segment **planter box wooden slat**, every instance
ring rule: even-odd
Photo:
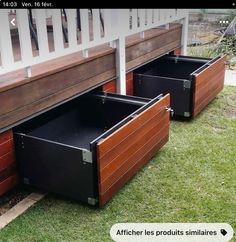
[[[159,143],[162,138],[169,134],[169,113],[167,113],[165,109],[169,104],[169,96],[167,96],[155,104],[138,116],[134,118],[134,120],[118,130],[118,131],[100,142],[97,146],[98,156],[99,185],[100,194],[103,194],[119,181],[127,171],[137,163],[142,162],[142,155],[149,151],[150,147],[154,145]],[[105,155],[110,155],[110,153],[118,156],[114,159],[108,164]],[[121,149],[117,151],[116,146],[118,145]],[[153,122],[154,117],[154,127],[150,128]],[[99,201],[104,201],[104,199],[100,197]],[[137,134],[131,137],[130,137],[133,133]],[[105,173],[103,172],[107,169],[109,170]],[[107,164],[104,168],[103,163]],[[127,150],[124,146],[128,146]],[[162,132],[158,132],[161,130]]]
[[[153,98],[161,93],[165,94],[170,93],[171,103],[171,107],[173,108],[175,116],[188,117],[194,118],[223,88],[225,68],[225,56],[219,56],[213,59],[171,55],[167,55],[141,67],[134,71],[134,95],[137,96],[149,98]]]
[[[169,105],[169,95],[164,96],[160,95],[153,99],[140,98],[115,94],[101,93],[92,92],[81,96],[28,121],[14,128],[14,138],[16,146],[16,156],[19,163],[19,169],[21,181],[27,184],[52,192],[58,193],[89,204],[102,206],[114,195],[111,191],[120,189],[152,156],[167,142],[169,134],[169,113],[166,109]]]
[[[213,98],[223,89],[224,83],[225,69],[226,55],[223,56],[216,59],[213,63],[210,63],[208,67],[200,72],[200,73],[194,75],[195,86],[195,90],[193,100],[194,98],[193,113],[193,117],[195,117]]]

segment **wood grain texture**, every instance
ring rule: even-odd
[[[16,171],[16,163],[13,163],[11,164],[6,168],[1,171],[0,172],[0,182],[6,179],[10,176],[14,174]]]
[[[143,166],[155,153],[163,144],[164,146],[163,139],[166,143],[169,132],[169,113],[166,112],[165,107],[169,106],[170,99],[168,94],[165,97],[157,102],[135,117],[130,121],[112,134],[100,142],[97,146],[98,168],[99,190],[99,203],[102,207],[113,195],[113,190],[118,191],[132,176],[126,175],[126,173],[131,174],[136,174],[137,168]]]
[[[125,173],[127,169],[134,165],[141,155],[143,154],[146,143],[153,139],[158,141],[162,136],[166,134],[166,130],[168,129],[168,117],[167,115],[161,119],[156,125],[152,125],[145,129],[141,129],[134,133],[137,135],[132,139],[130,139],[122,142],[126,144],[126,146],[124,149],[120,148],[120,150],[115,154],[117,155],[100,173],[100,179],[102,182],[100,185],[100,193],[104,193]],[[159,119],[155,116],[152,121]]]
[[[14,151],[11,151],[7,153],[0,157],[0,172],[10,166],[15,163],[15,156]]]
[[[0,111],[0,130],[12,127],[26,118],[31,117],[39,112],[44,111],[66,101],[74,96],[79,95],[94,88],[99,85],[103,85],[107,80],[111,80],[116,77],[115,68],[115,50],[108,49],[108,45],[98,50],[89,52],[95,55],[88,58],[79,58],[76,61],[76,55],[72,55],[42,64],[34,66],[34,75],[30,78],[24,79],[22,76],[18,78],[18,72],[2,77],[0,85],[0,102],[2,105]],[[140,35],[135,35],[127,38],[126,42],[127,64],[126,62],[127,71],[158,57],[180,46],[181,30],[181,25],[176,24],[171,26],[169,30],[161,29],[154,29],[147,31],[147,37],[141,40]],[[127,79],[127,94],[132,96],[132,79]],[[114,91],[114,87],[113,89],[108,91]]]
[[[69,69],[64,70],[63,72],[59,72],[53,75],[48,76],[38,80],[21,86],[17,88],[14,88],[5,92],[0,93],[0,101],[5,104],[0,108],[0,115],[10,112],[28,104],[36,101],[50,95],[58,92],[69,87],[77,84],[92,77],[96,76],[109,70],[113,68],[115,64],[114,56],[111,54],[107,56],[104,56],[100,58]],[[105,80],[100,80],[101,82]]]
[[[113,81],[110,81],[106,83],[102,86],[102,91],[112,93],[116,93],[116,80],[111,80]]]
[[[0,157],[1,157],[6,154],[10,152],[14,149],[14,144],[13,139],[11,139],[5,142],[0,144]]]
[[[154,60],[163,55],[169,52],[170,52],[176,48],[179,47],[180,43],[180,42],[177,37],[177,39],[170,43],[162,46],[159,48],[140,56],[139,56],[128,62],[126,62],[126,69],[129,71],[134,69],[153,60]]]
[[[126,76],[126,95],[131,95],[132,97],[133,93],[133,72],[129,72]]]
[[[167,31],[165,34],[159,35],[147,40],[144,40],[144,41],[132,46],[128,47],[126,51],[126,62],[129,62],[137,58],[153,51],[159,49],[164,46],[174,42],[178,40],[179,44],[176,48],[180,46],[181,44],[181,28],[177,29],[175,29]]]
[[[61,57],[32,66],[32,77],[28,78],[25,77],[25,71],[26,70],[22,69],[1,75],[0,81],[0,92],[2,92],[31,82],[56,73],[61,72],[65,70],[85,63],[109,54],[114,53],[115,50],[108,45],[110,44],[106,44],[91,48],[89,51],[89,58],[84,58],[82,50],[81,51]]]
[[[36,80],[56,73],[87,62],[105,55],[110,54],[115,52],[115,49],[111,48],[108,44],[103,44],[89,49],[89,58],[83,58],[83,52],[81,51],[61,57],[32,66],[32,78],[26,78],[24,69],[17,70],[3,75],[1,75],[0,88],[0,92],[2,92],[13,88]],[[141,42],[145,39],[146,40],[158,35],[165,34],[168,30],[161,28],[153,28],[145,31],[145,37],[144,39],[140,37],[140,34],[136,34],[126,37],[126,45],[127,47]],[[170,29],[175,29],[181,27],[181,25],[177,23],[170,23]]]
[[[52,94],[27,105],[20,108],[14,111],[1,116],[0,119],[0,128],[5,127],[16,122],[21,120],[29,116],[34,114],[47,108],[53,107],[53,105],[67,100],[69,98],[71,98],[79,93],[88,89],[90,89],[97,85],[101,84],[101,80],[106,80],[110,76],[115,74],[115,70],[109,70],[109,71],[83,81],[73,86],[64,89],[59,92]]]
[[[132,95],[133,93],[133,72],[130,72],[126,74],[126,95]],[[113,81],[110,81],[106,83],[102,86],[102,91],[111,93],[115,93],[117,92],[116,89],[116,80],[111,80]]]
[[[0,182],[0,196],[4,194],[10,190],[18,183],[19,179],[17,174],[16,172],[14,173],[10,176],[4,180]]]
[[[114,194],[118,192],[122,186],[123,186],[140,170],[156,153],[161,147],[167,143],[169,139],[169,134],[162,138],[164,139],[159,140],[159,142],[154,141],[154,145],[150,148],[151,147],[146,147],[149,148],[148,152],[144,153],[143,152],[141,157],[139,157],[139,162],[136,162],[133,167],[132,167],[128,170],[126,172],[120,179],[103,194],[100,195],[99,200],[99,205],[102,206],[106,204],[114,195]]]
[[[212,63],[206,68],[199,73],[193,76],[195,83],[195,89],[193,97],[193,117],[195,117],[205,108],[223,88],[224,85],[225,67],[226,56],[222,56],[222,57],[218,59],[213,63]]]
[[[14,148],[13,135],[12,130],[8,130],[0,134],[0,195],[1,195],[8,191],[16,184],[16,180],[9,178],[10,177],[14,174],[16,173],[16,164],[14,152]]]
[[[12,130],[8,130],[2,133],[0,133],[0,144],[5,142],[8,141],[8,140],[13,138],[13,135]]]
[[[173,51],[174,56],[175,55],[181,55],[181,52],[182,48],[180,47],[176,49]]]

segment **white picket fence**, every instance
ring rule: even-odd
[[[75,52],[82,51],[87,58],[89,48],[97,46],[106,43],[114,43],[118,40],[118,45],[114,44],[120,51],[117,52],[122,54],[121,48],[124,49],[125,37],[137,33],[144,33],[143,31],[163,25],[168,27],[168,24],[177,20],[187,20],[188,16],[188,11],[183,9],[79,9],[66,9],[63,11],[60,9],[33,9],[31,22],[29,16],[29,10],[25,9],[18,9],[14,10],[0,9],[0,75],[20,68],[24,68]],[[17,50],[13,36],[14,32],[19,41]],[[32,40],[32,27],[37,36]],[[38,52],[35,48],[34,39],[38,42]],[[50,48],[50,41],[54,43],[54,49]],[[51,27],[51,37],[49,37],[49,24]],[[10,22],[13,18],[17,19],[11,24]],[[18,60],[16,57],[18,51]],[[80,19],[80,24],[77,23]]]

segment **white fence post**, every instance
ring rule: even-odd
[[[64,47],[63,37],[62,28],[61,10],[59,9],[53,9],[52,12],[52,19],[53,29],[54,47],[56,52],[61,53],[59,52],[63,51]]]
[[[45,9],[38,9],[36,10],[35,11],[35,18],[37,31],[39,50],[39,56],[43,59],[41,60],[46,59],[49,53],[48,38],[47,29],[46,14]]]
[[[187,51],[188,37],[188,13],[187,11],[189,10],[186,10],[186,14],[185,18],[184,18],[181,20],[182,24],[182,30],[181,45],[181,54],[183,55],[187,55]]]
[[[0,50],[2,66],[5,68],[9,67],[14,63],[14,59],[12,47],[12,43],[11,39],[9,22],[8,13],[9,10],[2,9],[4,10],[0,10],[1,19],[0,24]]]
[[[66,9],[67,22],[62,21],[60,9],[49,10],[41,9],[33,9],[33,19],[36,25],[36,37],[38,41],[39,54],[34,55],[36,50],[32,50],[32,43],[27,10],[15,10],[17,15],[16,27],[10,26],[8,12],[11,10],[0,10],[1,19],[0,24],[0,74],[4,74],[8,72],[23,68],[79,51],[83,52],[84,57],[88,57],[88,50],[93,47],[104,44],[110,43],[114,49],[117,45],[116,52],[117,92],[124,94],[126,93],[125,44],[125,39],[128,35],[139,33],[142,38],[146,30],[163,25],[168,26],[169,23],[178,20],[182,20],[183,27],[182,30],[182,53],[186,55],[187,48],[188,12],[183,9],[179,10],[175,9],[90,9],[80,9],[80,15],[77,14],[75,9]],[[51,41],[52,33],[48,33],[48,29],[47,24],[51,25],[50,17],[52,18],[54,50],[49,49],[49,40]],[[14,34],[11,28],[18,28],[20,43],[12,43],[11,34]],[[21,60],[14,60],[18,55],[19,47],[21,51]],[[64,29],[68,36],[68,45],[64,43],[67,36],[63,34]],[[93,29],[93,39],[89,32]],[[105,28],[105,34],[102,30],[103,24]],[[78,28],[80,23],[75,20],[80,20],[81,28]],[[78,43],[78,38],[81,39],[81,43]],[[76,16],[80,16],[80,19],[76,19]],[[62,24],[64,23],[64,27],[62,32]],[[92,23],[89,22],[92,18]],[[29,71],[27,75],[30,76]]]
[[[126,28],[129,28],[129,10],[125,9],[119,9],[118,11],[117,9],[118,15],[118,24],[119,38],[117,39],[116,48],[116,70],[117,82],[116,80],[117,93],[125,95],[126,93],[126,65],[125,46],[125,38]]]
[[[100,14],[99,9],[92,9],[93,21],[93,40],[96,41],[101,39],[101,34],[100,19]]]
[[[137,28],[138,19],[136,18],[138,18],[137,13],[138,10],[136,9],[132,9],[132,30],[134,30],[134,32]]]
[[[88,48],[87,50],[86,45],[88,45],[89,41],[89,20],[88,9],[80,9],[81,25],[81,38],[82,46],[84,46],[85,47],[83,51],[83,55],[86,59],[88,56]]]
[[[17,21],[19,37],[21,53],[21,57],[22,61],[24,61],[26,65],[30,65],[32,60],[32,47],[30,34],[29,23],[28,14],[28,10],[26,9],[19,9],[17,12],[16,17],[17,15]]]
[[[68,36],[69,48],[70,48],[76,51],[77,45],[77,31],[76,14],[76,9],[66,9],[67,20],[68,24],[67,23],[68,29],[67,27],[68,32]]]

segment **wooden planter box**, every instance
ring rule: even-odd
[[[93,94],[89,93],[79,97],[32,119],[14,128],[14,137],[16,149],[16,155],[19,166],[20,179],[25,183],[48,191],[57,193],[93,205],[103,206],[144,164],[148,162],[163,145],[168,141],[169,133],[169,95],[164,96],[160,95],[151,100],[150,99],[112,94]]]
[[[178,116],[194,118],[223,88],[224,82],[226,56],[219,56],[213,59],[200,58],[184,56],[166,55],[147,64],[139,68],[134,71],[134,95],[137,96],[149,98],[153,98],[161,93],[165,94],[170,93],[171,107],[174,111],[174,115]]]

